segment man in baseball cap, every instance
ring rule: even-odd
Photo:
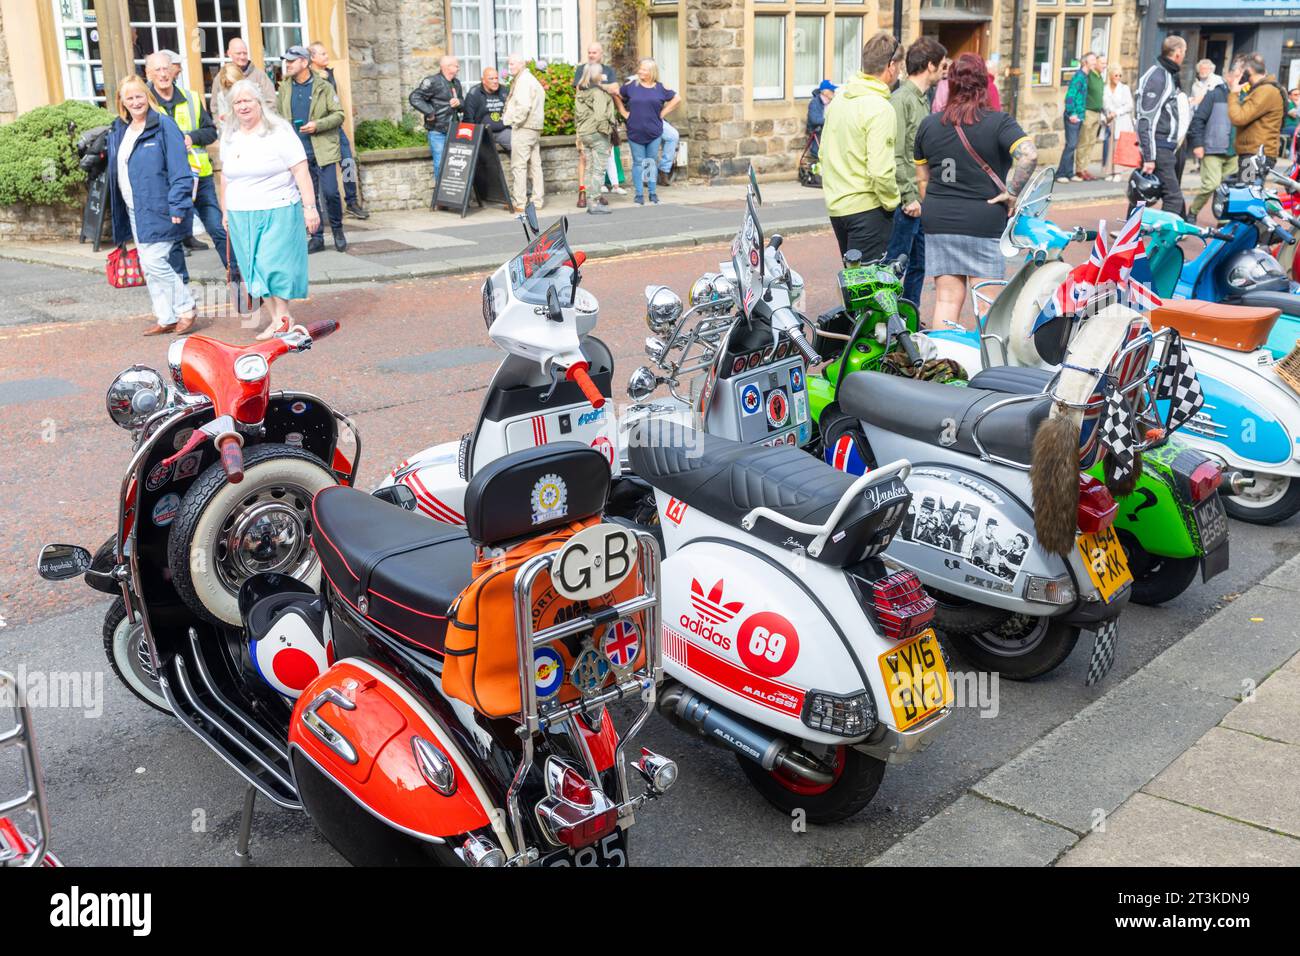
[[[308,251],[314,253],[324,250],[323,228],[326,215],[329,219],[336,251],[345,252],[348,244],[344,234],[338,176],[338,165],[342,159],[338,131],[344,123],[344,111],[337,92],[324,77],[312,70],[310,50],[301,45],[294,45],[283,51],[282,62],[285,77],[280,85],[277,98],[277,112],[291,122],[303,143],[308,161],[308,169],[321,202],[321,220],[309,242]]]

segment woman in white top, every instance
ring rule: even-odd
[[[250,294],[264,299],[263,308],[269,311],[269,324],[257,338],[264,339],[293,325],[287,302],[308,297],[307,240],[320,223],[305,152],[299,136],[288,123],[265,108],[254,82],[242,79],[230,89],[232,120],[224,125],[221,141],[222,171],[218,189],[232,248]]]
[[[1109,70],[1106,84],[1103,93],[1103,108],[1110,124],[1112,141],[1116,145],[1111,149],[1112,160],[1124,134],[1132,134],[1128,138],[1137,136],[1134,121],[1134,100],[1130,88],[1122,81],[1123,71],[1120,66],[1114,64]],[[1112,174],[1108,178],[1112,181],[1126,180],[1129,175],[1128,168],[1122,173],[1114,172],[1114,164],[1112,161]]]

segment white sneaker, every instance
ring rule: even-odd
[[[603,194],[607,194],[610,192],[610,188],[606,185],[602,185],[600,188],[600,192]]]
[[[611,188],[611,192],[618,195],[626,195],[627,191],[624,187],[616,186]]]

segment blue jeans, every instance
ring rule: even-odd
[[[323,237],[324,227],[327,217],[333,233],[337,233],[343,226],[342,204],[339,193],[337,164],[318,165],[313,154],[308,153],[308,170],[312,180],[320,218],[318,227],[312,237]]]
[[[656,166],[661,137],[646,144],[641,144],[629,140],[632,157],[632,173],[636,199],[643,196],[643,183],[648,185],[648,190],[651,197],[656,196]]]
[[[673,169],[680,139],[680,133],[668,122],[664,120],[661,138],[662,154],[659,159],[658,170],[666,174]]]
[[[339,131],[341,152],[340,172],[342,176],[344,192],[347,204],[352,205],[357,204],[358,200],[357,185],[357,170],[350,142],[344,131],[341,127]]]
[[[1071,177],[1075,175],[1075,152],[1083,122],[1071,123],[1068,116],[1064,118],[1065,144],[1057,169],[1057,176]]]
[[[429,130],[427,135],[432,159],[435,187],[439,178],[447,136],[447,132],[440,132]]]
[[[925,271],[925,237],[920,216],[914,217],[905,214],[901,206],[894,211],[892,234],[884,258],[891,260],[905,253],[909,257],[903,283],[903,296],[919,307]]]

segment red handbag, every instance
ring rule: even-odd
[[[133,248],[128,250],[124,245],[120,245],[108,253],[106,264],[106,276],[110,286],[117,289],[138,287],[146,284],[141,267],[138,250]]]
[[[1118,135],[1114,152],[1114,165],[1122,167],[1131,167],[1135,168],[1143,165],[1142,157],[1136,132],[1126,131]]]

